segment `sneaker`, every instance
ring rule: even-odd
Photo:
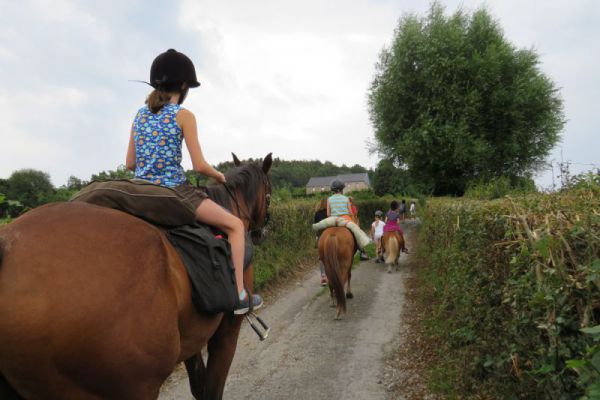
[[[234,311],[234,314],[239,315],[248,313],[250,308],[250,304],[249,302],[250,298],[247,294],[244,299],[239,301],[238,305]],[[252,298],[252,307],[254,311],[262,307],[263,303],[263,300],[261,296],[257,294],[253,294],[251,300]]]
[[[361,251],[360,256],[360,260],[368,260],[370,259],[368,255],[365,251]]]
[[[322,275],[321,278],[320,282],[321,286],[326,286],[328,283],[327,277],[324,275]]]

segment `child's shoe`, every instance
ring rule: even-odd
[[[250,301],[252,301],[252,309],[255,310],[261,308],[263,304],[263,300],[261,296],[257,294],[253,294],[251,298],[247,294],[246,290],[243,290],[240,294],[240,300],[234,312],[235,315],[246,314],[250,309]]]

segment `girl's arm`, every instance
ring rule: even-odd
[[[135,171],[136,167],[136,158],[135,149],[134,136],[134,132],[133,125],[131,129],[129,143],[126,158],[126,168],[129,170]]]
[[[207,163],[203,156],[198,138],[196,121],[193,113],[185,109],[181,109],[177,114],[176,119],[177,123],[182,129],[186,145],[189,152],[194,170],[206,176],[211,177],[218,181],[220,183],[225,183],[226,180],[224,175]]]
[[[327,217],[330,217],[331,216],[331,212],[330,207],[329,200],[327,200]]]

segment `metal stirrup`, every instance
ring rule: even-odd
[[[249,312],[244,315],[246,319],[254,331],[259,337],[260,341],[264,341],[269,335],[270,329],[264,321],[253,312]],[[262,327],[262,330],[253,323],[250,317],[254,318]]]

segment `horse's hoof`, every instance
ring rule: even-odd
[[[389,266],[388,265],[387,273],[391,273],[392,271],[391,267]]]
[[[349,292],[346,293],[346,298],[350,299],[354,298],[353,293]]]

